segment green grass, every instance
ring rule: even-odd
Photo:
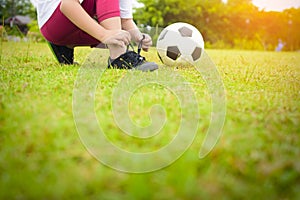
[[[74,84],[80,66],[61,66],[57,64],[46,44],[20,43],[5,43],[1,43],[0,83],[0,199],[194,199],[300,199],[300,193],[300,92],[300,53],[286,53],[221,50],[208,50],[209,55],[215,63],[221,75],[226,89],[227,109],[226,120],[221,138],[211,153],[203,159],[197,158],[203,137],[209,125],[211,106],[211,99],[204,82],[199,74],[193,68],[183,67],[175,70],[187,79],[193,88],[199,103],[201,118],[197,137],[189,150],[171,166],[155,172],[143,174],[129,174],[118,172],[102,165],[86,151],[79,138],[73,118],[72,107],[72,97]],[[107,71],[99,83],[96,92],[95,110],[102,127],[108,138],[121,147],[132,151],[143,152],[155,150],[168,143],[173,137],[172,133],[177,130],[180,116],[180,106],[170,91],[157,85],[153,85],[143,88],[134,94],[129,104],[131,117],[134,123],[145,126],[151,123],[148,113],[153,104],[161,103],[165,110],[168,121],[161,134],[148,141],[122,136],[112,117],[110,101],[113,88],[118,84],[118,80],[128,73],[138,76],[154,76],[168,70],[163,68],[156,73],[146,75],[142,73],[117,70]],[[82,64],[91,49],[79,47],[76,51],[76,60]],[[146,54],[147,58],[159,62],[154,51]]]

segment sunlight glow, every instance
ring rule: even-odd
[[[295,8],[300,8],[300,0],[252,0],[253,4],[259,8],[260,9],[265,9],[265,11],[282,11],[286,9],[294,7]],[[143,4],[138,2],[136,1],[138,0],[133,0],[133,7],[136,8],[143,7]],[[221,0],[225,3],[227,3],[228,0]]]
[[[261,9],[265,9],[267,11],[283,11],[284,9],[293,8],[291,7],[299,8],[300,6],[300,0],[252,0],[253,4],[255,5]]]

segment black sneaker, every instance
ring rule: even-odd
[[[74,64],[74,49],[69,48],[65,46],[61,46],[54,44],[50,42],[49,41],[49,45],[53,53],[57,59],[60,64],[65,64],[70,65]]]
[[[131,69],[145,71],[153,71],[157,69],[158,69],[158,65],[156,63],[152,62],[147,62],[145,58],[146,57],[144,57],[140,55],[143,39],[144,41],[145,35],[138,46],[138,53],[137,53],[134,51],[129,51],[129,46],[133,49],[134,49],[132,45],[130,44],[127,48],[127,49],[126,53],[123,54],[114,60],[110,58],[108,60],[108,68],[121,69]]]

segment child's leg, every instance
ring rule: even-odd
[[[61,12],[59,8],[60,4],[47,23],[42,27],[41,31],[47,40],[55,44],[63,46],[97,46],[100,42],[77,27],[66,17]],[[88,14],[92,17],[97,17],[97,18],[101,25],[107,29],[114,30],[121,30],[121,24],[119,2],[118,0],[83,0],[82,6]],[[126,47],[122,48],[118,46],[112,45],[108,45],[110,52],[110,57],[114,59],[126,51]]]
[[[51,17],[47,22],[41,29],[41,31],[45,38],[52,43],[59,45],[65,46],[69,45],[74,46],[87,46],[96,45],[100,43],[100,42],[80,29],[71,22],[60,10],[60,4]],[[96,8],[95,10],[96,0],[84,0],[81,5],[90,16],[93,17],[95,16]]]
[[[99,23],[105,28],[111,30],[120,30],[122,29],[121,24],[120,11],[119,0],[97,0],[96,3],[96,15]],[[112,45],[107,45],[110,51],[110,57],[113,59],[117,58],[117,57],[126,52],[126,47],[121,48],[120,46]]]
[[[107,29],[112,30],[121,30],[121,21],[120,17],[113,17],[104,20],[100,22],[101,25]],[[109,47],[110,54],[110,58],[113,59],[117,58],[118,57],[122,54],[126,52],[126,47],[124,46],[123,48],[117,45],[107,45],[108,49]]]
[[[81,46],[95,46],[102,43],[85,32],[80,29],[69,20],[60,10],[60,4],[51,17],[47,22],[41,29],[42,33],[48,41],[58,45]],[[92,17],[97,17],[97,18],[101,25],[108,29],[121,29],[120,13],[119,2],[118,0],[84,0],[81,5],[88,14]]]

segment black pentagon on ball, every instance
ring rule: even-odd
[[[179,29],[178,30],[182,37],[192,37],[193,31],[194,30],[192,30],[187,27],[184,26]]]
[[[193,52],[192,55],[193,61],[194,61],[198,60],[201,56],[202,53],[202,49],[200,47],[196,47]]]
[[[180,57],[181,54],[179,48],[176,46],[169,46],[167,49],[167,57],[168,57],[175,61],[176,60]]]

